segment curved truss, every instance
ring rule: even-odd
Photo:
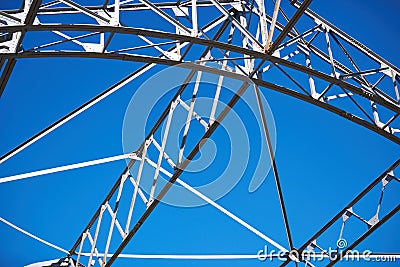
[[[159,31],[126,27],[87,25],[39,25],[35,26],[4,26],[2,30],[10,34],[22,32],[83,32],[87,35],[93,36],[107,33],[117,39],[116,34],[134,36],[138,38],[146,38],[150,45],[122,48],[116,51],[108,51],[98,43],[98,48],[94,49],[94,44],[80,43],[79,49],[73,51],[53,50],[46,49],[47,47],[59,44],[61,41],[43,45],[37,44],[18,53],[4,53],[0,54],[4,60],[12,61],[18,58],[49,57],[63,57],[102,58],[171,65],[176,65],[185,62],[193,62],[185,59],[174,52],[161,49],[164,57],[157,57],[153,51],[144,51],[150,53],[127,53],[151,47],[158,47],[162,45],[175,43],[188,48],[183,52],[188,57],[198,58],[200,56],[190,50],[194,44],[206,47],[212,47],[210,52],[221,53],[221,58],[212,57],[206,61],[222,62],[226,59],[229,70],[247,76],[252,72],[254,72],[251,78],[255,83],[263,87],[281,92],[329,110],[380,134],[395,142],[400,144],[399,133],[395,121],[400,113],[400,107],[397,100],[389,95],[398,95],[397,85],[399,77],[396,71],[387,67],[356,72],[352,72],[339,62],[333,64],[341,73],[335,72],[335,76],[319,71],[289,60],[293,56],[299,53],[302,46],[298,44],[297,50],[291,52],[288,56],[283,58],[217,41]],[[285,82],[283,86],[262,79],[272,67],[277,68],[292,84]],[[393,92],[376,88],[376,84],[386,78],[393,80]],[[307,88],[296,81],[289,73],[291,71],[294,75],[303,75],[311,81]],[[364,76],[380,72],[382,75],[372,88]],[[252,61],[252,65],[261,70],[257,72],[239,64],[243,59]],[[353,103],[354,107],[341,105],[339,98],[349,98]],[[315,87],[315,80],[326,83],[326,87],[318,93]],[[156,38],[163,41],[158,43],[149,41],[147,38]],[[241,55],[235,58],[230,58],[225,56],[234,53]],[[381,116],[389,117],[385,122],[381,122]],[[205,60],[196,60],[194,64],[200,64]],[[321,26],[313,28],[317,33]],[[328,93],[335,91],[339,92],[334,94]],[[381,65],[386,64],[380,61]]]
[[[210,0],[203,1],[153,2],[142,0],[138,3],[117,0],[111,4],[107,1],[96,6],[85,6],[71,0],[61,0],[44,3],[34,0],[17,9],[0,11],[1,27],[0,55],[1,59],[0,95],[2,93],[17,61],[23,58],[62,57],[100,58],[141,62],[146,64],[135,72],[31,138],[0,158],[3,162],[118,89],[157,64],[181,66],[192,70],[189,80],[198,72],[210,72],[242,80],[246,77],[258,86],[288,95],[328,110],[375,132],[400,145],[400,124],[397,119],[400,114],[400,95],[398,89],[400,78],[399,69],[309,9],[310,0],[285,2],[276,1],[274,10],[268,15],[263,0],[250,1]],[[209,123],[203,136],[182,165],[171,163],[172,170],[159,169],[161,164],[146,158],[147,147],[154,144],[165,159],[169,158],[154,138],[153,134],[179,103],[180,94],[185,90],[187,84],[183,84],[142,144],[131,156],[131,161],[69,252],[69,256],[84,255],[76,250],[88,239],[92,245],[89,262],[96,256],[101,266],[110,266],[174,182],[183,183],[178,177],[200,149],[202,140],[210,136],[228,111],[222,111],[214,123]],[[135,181],[129,172],[136,160],[140,166],[146,163],[168,176],[170,181],[156,198],[152,195],[143,198],[146,208],[142,216],[132,228],[127,221],[125,231],[117,221],[118,199],[113,209],[108,203],[114,195],[119,195],[126,181],[130,181],[135,188],[135,198],[139,191],[139,180]],[[105,210],[112,216],[111,234],[115,225],[121,235],[122,241],[111,259],[107,261],[108,243],[103,256],[99,256],[96,244],[96,237]],[[289,241],[289,249],[293,250],[276,166],[273,167]],[[246,80],[227,106],[233,106],[249,85]],[[323,232],[319,232],[299,250],[315,245],[312,241]],[[350,205],[336,216],[333,221],[350,212]],[[288,261],[303,261],[311,265],[308,261],[302,258],[288,256]],[[150,24],[141,22],[144,16],[159,23]],[[371,222],[373,229],[379,227],[385,220]],[[389,170],[370,187],[387,178]],[[94,237],[89,233],[97,221],[97,226]],[[217,67],[204,66],[209,62],[217,63]],[[282,249],[280,245],[265,237],[267,241]],[[199,15],[204,11],[209,12],[209,17]],[[70,260],[71,266],[78,266],[75,260]],[[400,210],[398,205],[393,211],[392,215]],[[274,156],[270,148],[270,157],[274,162]],[[260,111],[263,115],[263,108],[259,101]],[[266,129],[267,141],[269,136]]]

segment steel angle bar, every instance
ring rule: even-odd
[[[68,42],[76,41],[77,40],[88,37],[100,34],[101,33],[96,32],[92,32],[94,33],[85,34],[74,37],[66,38],[63,40],[53,42],[37,46],[26,50],[27,51],[33,51],[44,48],[60,44]]]
[[[123,239],[124,236],[124,232],[121,226],[121,225],[116,217],[116,213],[114,213],[114,212],[108,202],[106,206],[108,213],[109,211],[110,217],[111,215],[114,221],[115,221],[115,225],[120,234]],[[115,216],[115,220],[114,218]]]
[[[320,28],[322,26],[320,25],[316,25],[316,26],[300,34],[298,34],[295,36],[291,37],[291,39],[284,43],[278,46],[276,50],[281,50],[281,49],[286,47],[298,41],[299,40],[304,38],[310,35]],[[308,42],[311,43],[311,42],[312,41]]]
[[[23,229],[12,223],[1,217],[0,216],[0,221],[11,227],[16,230],[38,241],[46,245],[64,253],[67,253],[68,251],[58,246],[43,239]]]
[[[58,0],[61,2],[77,10],[82,13],[87,15],[97,20],[97,19],[101,20],[106,23],[110,23],[110,20],[96,13],[85,7],[78,4],[73,1],[69,0]]]
[[[6,65],[3,70],[0,77],[0,98],[3,93],[13,70],[16,63],[16,61],[14,58],[10,58],[9,60],[8,58]]]
[[[275,3],[273,14],[270,26],[270,28],[267,39],[266,46],[266,47],[267,52],[271,44],[272,39],[275,28],[278,15],[280,8],[280,6],[281,0],[276,0]]]
[[[184,26],[165,12],[149,1],[147,0],[138,0],[141,2],[163,18],[170,23],[181,30],[183,32],[185,32],[189,34],[192,32]]]
[[[386,130],[387,127],[395,120],[397,119],[395,118],[398,118],[400,114],[396,113],[398,114],[396,114],[389,119],[381,128],[384,130]]]
[[[206,131],[208,127],[208,123],[204,120],[201,117],[197,112],[193,110],[192,113],[192,118],[196,119],[205,129]],[[179,99],[179,103],[182,107],[188,111],[190,111],[190,106],[189,106],[181,99]],[[168,157],[167,159],[166,157],[167,161],[169,161]],[[172,166],[170,162],[169,162],[171,166]]]
[[[109,51],[109,53],[117,53],[131,51],[147,48],[154,48],[159,47],[165,45],[173,44],[177,44],[180,42],[176,41],[170,41],[166,42],[158,43],[153,43],[146,45],[139,46],[127,48],[122,48],[117,50]],[[162,51],[165,56],[165,52],[167,51],[162,50]]]
[[[125,182],[129,176],[130,175],[124,175],[120,181],[120,184],[118,188],[118,192],[116,198],[114,208],[110,213],[111,217],[112,217],[111,222],[111,226],[110,224],[108,235],[104,252],[105,256],[104,254],[103,262],[106,262],[109,249],[113,233],[114,227],[118,221],[117,219],[117,215],[119,208],[119,206],[123,189]],[[107,209],[111,209],[109,203],[106,204],[107,208]],[[122,237],[124,237],[124,233],[121,228],[122,233]]]
[[[135,158],[136,156],[132,154],[126,154],[122,155],[114,156],[89,161],[72,164],[47,169],[36,171],[20,174],[0,178],[0,183],[10,182],[13,181],[44,175],[75,169],[91,166],[101,164],[117,161],[130,158]]]
[[[262,50],[264,49],[262,45],[247,29],[230,14],[228,10],[227,10],[216,0],[211,0],[211,1],[217,8],[219,10],[225,15],[227,16],[232,23],[233,24],[248,38],[253,42],[253,48],[255,44],[256,45]]]
[[[179,184],[189,191],[196,195],[226,215],[240,224],[244,227],[258,236],[283,252],[288,252],[288,250],[284,247],[252,226],[231,212],[206,196],[185,182],[178,178],[176,181]]]
[[[389,69],[389,67],[384,67],[386,68],[380,68],[369,70],[360,71],[347,74],[341,75],[340,74],[340,78],[345,79],[352,78],[350,77],[357,76],[363,76],[373,74],[384,71],[385,70]]]
[[[276,162],[274,150],[266,117],[260,93],[259,88],[255,86],[254,89],[256,97],[258,109],[260,113],[263,127],[264,135],[267,143],[269,156],[271,161],[271,164],[274,176],[275,183],[278,195],[285,228],[287,238],[290,249],[291,250],[294,248],[288,220],[286,208],[284,202],[283,194],[280,181],[278,170]]]
[[[157,165],[154,175],[149,198],[149,203],[148,201],[147,206],[151,205],[152,201],[154,200],[154,196],[157,183],[159,175],[160,168],[161,166],[162,160],[164,157],[165,149],[168,137],[171,124],[174,112],[175,109],[178,103],[178,99],[177,97],[170,105],[166,123],[162,139],[162,143],[159,152],[158,158]]]
[[[182,162],[182,160],[186,143],[188,132],[190,127],[195,105],[197,95],[201,79],[202,73],[201,71],[197,73],[197,75],[195,85],[192,93],[192,97],[189,108],[184,129],[183,135],[179,151],[177,165],[179,166]]]

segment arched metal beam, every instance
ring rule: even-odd
[[[17,58],[39,58],[58,57],[81,58],[98,58],[127,61],[153,63],[171,66],[179,65],[183,67],[221,74],[227,77],[238,78],[242,76],[241,74],[215,69],[201,65],[192,63],[184,63],[177,61],[163,58],[142,56],[138,55],[102,53],[88,52],[53,51],[46,52],[42,52],[38,53],[28,52],[17,54],[4,55],[7,56],[13,56]],[[364,127],[400,145],[400,138],[361,118],[328,103],[320,101],[307,95],[298,92],[294,90],[259,79],[255,77],[249,78],[257,85],[266,88],[291,96],[327,110]]]
[[[5,32],[54,31],[52,30],[63,31],[83,31],[116,33],[150,37],[187,42],[225,50],[249,56],[284,66],[303,73],[308,74],[325,81],[339,86],[376,103],[383,106],[396,113],[400,113],[400,105],[393,100],[385,99],[378,95],[332,76],[293,62],[260,52],[233,45],[212,40],[208,40],[196,37],[189,36],[153,30],[137,28],[108,26],[88,25],[35,25],[33,26],[8,26],[0,27],[0,31]],[[146,62],[144,58],[141,59],[135,55],[125,54],[114,54],[106,52],[102,53],[84,52],[85,53],[74,52],[76,57],[103,58],[110,58]],[[36,53],[34,52],[22,52],[18,53],[0,53],[0,57],[7,58],[23,58],[57,56],[53,53],[57,53],[61,57],[70,56],[67,51],[53,51]]]

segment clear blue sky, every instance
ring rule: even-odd
[[[294,242],[297,247],[303,243],[361,190],[398,158],[400,150],[397,145],[363,128],[326,111],[275,92],[263,90],[274,116],[277,134],[276,158],[279,170]],[[18,62],[0,102],[0,154],[3,154],[137,68],[138,63],[87,59],[25,59]],[[70,248],[125,166],[125,162],[121,161],[103,165],[33,178],[0,185],[0,216],[37,235],[66,249]],[[145,78],[139,78],[137,82],[132,83],[0,166],[0,177],[115,155],[123,153],[121,136],[124,115],[130,99]],[[127,248],[127,252],[149,254],[255,254],[264,247],[265,242],[211,207],[181,208],[160,204],[149,218]],[[381,1],[355,1],[316,1],[310,6],[321,15],[396,65],[400,65],[398,49],[399,3],[393,0]],[[270,173],[263,185],[255,193],[248,193],[248,187],[251,177],[245,175],[233,190],[218,202],[282,244],[286,244],[285,236],[272,176]],[[0,266],[13,267],[64,256],[59,252],[17,232],[4,224],[0,224]],[[399,231],[400,216],[398,214],[361,244],[360,249],[393,252],[400,252]],[[243,266],[267,264],[256,260],[208,261],[138,260],[132,263],[141,266],[218,266],[222,265]],[[388,204],[398,205],[398,197],[391,196]],[[121,266],[128,261],[120,260]],[[377,266],[371,262],[368,266]]]

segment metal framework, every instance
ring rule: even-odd
[[[380,176],[299,249],[295,250],[292,240],[277,168],[260,94],[264,90],[273,90],[320,107],[377,133],[400,145],[400,96],[399,92],[400,70],[365,46],[308,8],[312,0],[296,1],[274,1],[274,9],[267,10],[264,0],[241,1],[231,0],[192,0],[172,2],[142,0],[136,1],[122,1],[118,0],[88,5],[83,1],[61,0],[51,1],[25,0],[20,9],[0,11],[0,71],[0,96],[5,89],[16,62],[27,58],[60,57],[99,58],[140,62],[144,65],[123,79],[0,157],[1,164],[48,134],[148,71],[156,65],[179,66],[191,70],[185,80],[138,149],[114,160],[130,157],[130,161],[68,253],[70,266],[78,266],[86,258],[85,265],[90,266],[95,259],[100,266],[111,266],[175,181],[209,203],[277,248],[288,253],[286,264],[290,262],[304,262],[308,265],[314,265],[299,253],[317,250],[327,256],[326,250],[315,241],[337,221],[342,219],[341,239],[345,223],[351,218],[356,218],[368,225],[369,229],[334,259],[329,262],[329,266],[334,264],[359,243],[400,210],[399,204],[379,220],[378,216],[381,198],[375,216],[367,221],[351,209],[370,191],[377,186],[382,185],[382,196],[386,185],[400,181],[393,172],[399,164],[399,160]],[[179,179],[204,142],[214,131],[246,90],[254,90],[256,96],[271,161],[288,241],[287,249],[234,215]],[[196,113],[195,108],[199,85],[194,86],[190,106],[181,97],[193,79],[199,80],[203,72],[243,81],[223,111],[216,113],[216,105],[207,117]],[[176,148],[178,159],[168,155],[165,148],[174,111],[178,106],[187,111],[187,120],[180,147]],[[204,133],[187,157],[182,158],[192,118],[196,119],[204,128]],[[121,193],[128,186],[133,187],[128,217],[124,221],[118,218]],[[150,194],[143,193],[140,187],[142,172],[146,165],[154,169],[152,186]],[[156,196],[159,175],[168,177],[169,181]],[[101,232],[107,232],[107,243],[102,247],[96,242]],[[137,210],[142,213],[138,221],[132,221],[132,213]],[[113,234],[119,235],[119,246],[112,247]],[[147,155],[148,149],[157,149],[157,157]],[[220,92],[220,85],[213,93],[217,104]],[[105,216],[110,216],[111,224],[105,225],[101,222]],[[86,244],[90,244],[90,252],[82,251]],[[209,62],[217,63],[214,67],[207,66]],[[157,141],[156,133],[163,137]]]

